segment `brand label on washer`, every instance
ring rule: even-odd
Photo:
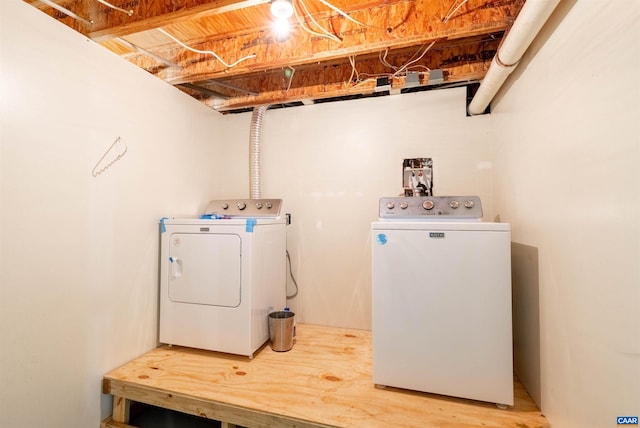
[[[443,232],[430,232],[429,235],[430,238],[445,238],[445,233]]]

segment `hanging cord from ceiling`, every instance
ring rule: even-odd
[[[292,270],[292,266],[290,257],[289,252],[290,251],[286,250],[286,258],[288,262],[289,271],[289,275],[294,285],[295,289],[294,293],[291,295],[286,295],[286,299],[292,299],[296,297],[298,295],[299,289],[297,282],[293,274]]]
[[[112,9],[119,11],[128,15],[128,16],[132,16],[134,12],[133,10],[126,10],[111,4],[104,0],[95,0],[102,4]]]
[[[220,62],[227,68],[231,68],[246,60],[251,59],[256,57],[256,54],[251,54],[239,59],[233,63],[229,64],[225,61],[213,51],[205,51],[196,49],[189,46],[185,44],[181,41],[170,34],[162,28],[158,28],[158,32],[159,31],[177,43],[184,48],[195,53],[206,54],[211,55]]]

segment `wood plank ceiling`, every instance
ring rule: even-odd
[[[23,0],[131,62],[221,112],[241,111],[259,105],[311,103],[325,100],[418,90],[476,82],[483,78],[503,37],[524,4],[524,0],[293,0],[295,13],[289,20],[291,30],[287,40],[279,40],[274,33],[269,0]]]

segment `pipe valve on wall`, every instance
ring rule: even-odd
[[[412,158],[403,160],[403,196],[433,196],[433,162],[432,158]]]

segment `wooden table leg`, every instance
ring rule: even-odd
[[[120,396],[114,396],[113,401],[113,406],[112,421],[119,422],[127,424],[129,420],[130,401],[125,398]]]

